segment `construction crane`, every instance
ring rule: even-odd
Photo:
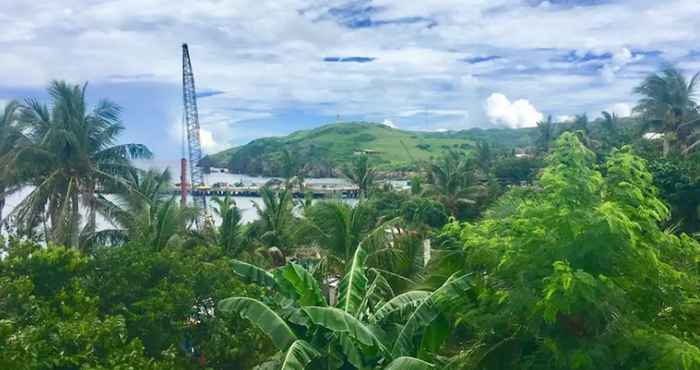
[[[189,162],[190,185],[192,190],[192,194],[194,205],[200,212],[200,217],[198,217],[198,226],[201,226],[205,217],[206,207],[206,197],[201,193],[196,190],[205,186],[203,172],[199,164],[202,157],[202,152],[200,138],[200,130],[194,76],[187,43],[182,45],[183,55],[183,101],[184,105],[183,120],[183,128],[185,132],[187,149],[188,159],[184,159],[186,155],[183,148],[183,157],[181,161],[181,202],[186,205],[187,193],[187,162]]]

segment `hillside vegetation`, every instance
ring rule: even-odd
[[[368,151],[373,164],[383,171],[397,171],[411,169],[413,160],[426,160],[440,156],[450,149],[469,151],[477,141],[485,141],[500,148],[509,149],[529,146],[533,144],[536,133],[535,129],[475,129],[445,132],[424,132],[399,130],[377,123],[337,123],[322,126],[314,129],[295,132],[285,137],[265,138],[254,140],[247,144],[212,155],[204,159],[204,163],[208,166],[229,168],[232,172],[256,175],[280,176],[282,151],[287,150],[294,153],[298,160],[307,164],[309,176],[328,176],[337,175],[338,169],[350,162],[357,153]]]

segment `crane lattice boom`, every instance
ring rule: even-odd
[[[199,123],[194,76],[187,44],[183,44],[183,83],[184,123],[186,131],[187,146],[189,158],[190,182],[195,206],[203,213],[206,209],[206,201],[204,195],[197,195],[197,188],[205,186],[203,172],[199,164],[202,157],[202,152],[200,138],[200,127]]]

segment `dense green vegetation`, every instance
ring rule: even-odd
[[[697,150],[698,104],[693,100],[694,83],[673,69],[646,78],[636,91],[641,95],[635,118],[622,120],[609,113],[591,122],[584,114],[565,124],[545,120],[526,134],[532,139],[518,154],[483,137],[408,160],[412,168],[411,191],[399,191],[379,180],[380,163],[370,155],[351,155],[337,168],[361,193],[356,204],[333,200],[295,199],[291,194],[304,191],[304,177],[313,175],[294,145],[272,150],[284,182],[279,188],[263,188],[257,221],[242,225],[240,212],[232,198],[215,198],[212,211],[220,221],[196,224],[198,210],[184,207],[161,190],[170,183],[170,173],[134,169],[129,159],[151,155],[142,144],[114,145],[121,128],[118,107],[106,101],[89,110],[84,101],[84,88],[57,82],[51,85],[51,105],[10,103],[0,121],[0,167],[3,196],[28,186],[33,190],[18,208],[6,213],[0,261],[0,368],[17,369],[503,369],[700,369],[700,158]],[[398,141],[397,155],[403,158],[416,151]],[[96,216],[110,220],[112,228],[97,230]],[[643,138],[650,128],[664,135],[656,141]],[[393,130],[375,125],[357,124],[364,130]]]
[[[541,137],[541,128],[527,128],[515,129],[499,128],[485,129],[475,128],[467,130],[443,132],[404,131],[375,123],[336,123],[309,130],[295,132],[289,136],[257,139],[245,145],[229,149],[206,157],[202,162],[208,166],[226,168],[235,173],[284,177],[289,153],[294,153],[294,158],[304,165],[305,174],[312,177],[327,177],[340,176],[344,167],[348,166],[357,155],[367,154],[378,171],[389,176],[400,177],[407,172],[418,170],[417,162],[436,159],[451,151],[470,153],[478,150],[478,143],[485,143],[491,146],[493,151],[513,154],[514,150],[525,151],[537,145]],[[606,131],[606,125],[613,117],[601,118],[588,122],[586,116],[579,116],[579,123],[557,123],[549,121],[552,130],[549,134],[554,138],[556,127],[570,126],[602,134]],[[634,119],[614,117],[616,124],[626,130],[641,123]],[[581,118],[587,122],[582,127]]]
[[[285,137],[257,139],[245,145],[211,155],[204,159],[207,165],[229,169],[233,172],[253,175],[284,176],[284,151],[291,151],[307,168],[307,173],[316,177],[328,177],[340,175],[342,167],[346,166],[358,153],[368,153],[374,166],[383,171],[403,171],[415,169],[414,160],[425,160],[438,157],[450,149],[454,150],[467,151],[474,147],[475,141],[486,141],[500,145],[504,149],[530,146],[534,139],[535,131],[531,129],[512,130],[508,129],[476,129],[454,132],[435,132],[405,131],[374,123],[336,123],[309,130],[299,131]]]

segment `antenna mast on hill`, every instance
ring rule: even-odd
[[[200,136],[200,127],[198,117],[198,113],[194,77],[187,43],[182,45],[183,53],[183,100],[184,106],[183,125],[186,131],[187,149],[189,156],[190,183],[195,207],[200,211],[200,217],[198,217],[198,224],[200,224],[206,210],[206,200],[204,194],[198,194],[197,189],[205,186],[202,168],[199,165],[202,155]],[[186,177],[185,172],[186,168],[183,157],[181,183],[185,183]],[[186,199],[186,185],[181,185],[182,199]]]

